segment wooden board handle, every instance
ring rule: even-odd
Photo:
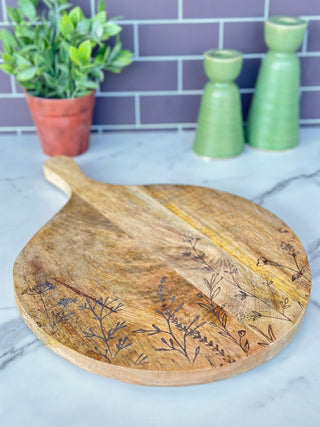
[[[89,179],[83,174],[77,164],[70,157],[64,156],[55,156],[47,160],[44,164],[44,172],[45,176],[48,181],[56,186],[66,193],[67,195],[71,196],[72,192],[78,191],[81,186],[87,183]]]

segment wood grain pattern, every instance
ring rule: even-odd
[[[129,382],[150,385],[181,385],[202,383],[226,378],[246,371],[268,360],[282,349],[295,334],[302,321],[310,295],[311,279],[308,261],[303,247],[291,229],[273,214],[249,201],[233,195],[205,188],[173,185],[121,186],[98,183],[87,178],[69,157],[53,157],[44,165],[46,178],[67,193],[71,198],[63,209],[36,234],[21,252],[14,265],[14,282],[17,305],[24,320],[34,333],[52,350],[79,366],[96,373]]]

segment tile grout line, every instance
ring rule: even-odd
[[[181,59],[186,61],[191,60],[202,60],[204,55],[162,55],[160,56],[141,56],[133,58],[136,62],[161,61],[175,61]],[[316,57],[320,56],[320,51],[307,51],[305,52],[297,52],[297,56],[302,57],[312,57],[312,56]],[[243,56],[244,59],[256,59],[265,57],[265,53],[244,53]]]
[[[133,27],[133,34],[134,54],[135,58],[138,58],[139,56],[139,32],[138,23],[135,23]]]
[[[3,15],[3,21],[7,22],[8,20],[8,16],[6,6],[7,8],[6,1],[7,0],[1,0],[1,3]]]
[[[318,91],[320,91],[320,86],[316,86],[317,85],[313,86],[301,86],[300,88],[302,92]]]
[[[140,96],[141,95],[137,94],[135,96],[135,104],[134,102],[135,109],[134,107],[135,113],[135,124],[139,126],[141,125],[141,118],[140,101]]]
[[[179,21],[183,21],[183,0],[178,0],[178,5],[177,3],[178,11],[178,19]]]
[[[219,36],[218,47],[219,49],[223,49],[224,43],[224,22],[222,19],[219,24]]]
[[[216,18],[187,18],[182,20],[176,19],[156,19],[134,20],[120,20],[116,22],[122,25],[151,25],[155,24],[159,25],[164,24],[178,24],[182,22],[188,24],[197,24],[214,23],[218,23],[222,20],[227,23],[234,23],[257,22],[264,22],[265,20],[264,16],[262,17],[242,17],[234,18],[230,17]],[[300,18],[310,21],[320,21],[320,15],[301,15]],[[6,20],[0,21],[0,25],[5,26],[11,23]],[[6,1],[2,0],[0,1]]]
[[[304,35],[302,46],[302,53],[306,53],[307,52],[308,38],[309,33],[308,32],[308,26]]]
[[[144,91],[137,91],[101,92],[97,92],[96,95],[97,98],[113,98],[130,97],[153,96],[177,96],[200,95],[203,93],[203,89],[191,89],[181,90],[182,80],[180,80],[181,82],[177,90],[166,90]],[[25,97],[24,93],[20,93],[0,93],[0,99],[21,99]],[[304,92],[316,91],[320,91],[320,85],[301,86],[300,89]],[[240,88],[240,93],[246,94],[247,93],[253,93],[255,88]]]
[[[92,18],[95,14],[95,2],[94,0],[90,0],[90,8],[91,16]]]
[[[180,57],[177,62],[177,90],[179,93],[183,93],[183,61]]]
[[[298,52],[297,55],[299,57],[318,57],[320,56],[320,52],[314,51],[310,51],[306,52]]]
[[[270,0],[265,0],[264,7],[264,18],[266,21],[269,17],[270,9]]]
[[[13,95],[17,94],[16,86],[15,77],[12,75],[8,76],[10,77],[10,85],[12,94],[15,94]]]
[[[265,16],[261,16],[259,17],[232,17],[210,18],[184,18],[182,23],[193,24],[218,23],[222,20],[227,23],[256,22],[265,22]],[[128,25],[132,25],[136,23],[140,25],[150,25],[155,24],[159,25],[164,24],[178,24],[182,21],[178,18],[174,18],[172,19],[153,19],[131,20],[118,20],[119,24]],[[320,15],[301,15],[300,17],[303,19],[312,20],[320,20]]]
[[[156,130],[176,130],[180,132],[187,129],[195,130],[197,126],[197,123],[149,123],[151,124],[129,125],[92,125],[91,130],[99,134],[103,134],[103,131],[123,131]],[[0,135],[4,133],[16,134],[18,136],[22,135],[25,131],[29,134],[36,134],[36,130],[34,126],[14,126],[10,127],[0,127]],[[299,122],[300,125],[320,125],[320,118],[318,119],[300,119]]]
[[[159,61],[175,61],[180,59],[185,60],[202,60],[203,58],[203,54],[199,55],[175,55],[147,56],[143,56],[135,57],[134,60],[138,62]],[[257,58],[261,58],[265,56],[265,53],[251,53],[253,54],[246,53],[248,54],[243,54],[243,57],[248,59]],[[320,56],[320,51],[319,54]]]

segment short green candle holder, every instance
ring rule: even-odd
[[[238,87],[234,82],[241,70],[242,66],[242,53],[235,50],[218,49],[215,49],[204,52],[204,66],[205,72],[209,80],[204,89],[199,114],[193,149],[198,154],[206,157],[217,158],[224,158],[233,157],[241,153],[244,147],[244,137],[242,113],[240,96]]]
[[[268,19],[265,23],[265,41],[269,49],[260,68],[254,94],[249,111],[247,123],[247,141],[252,147],[268,150],[283,150],[295,147],[299,141],[299,97],[300,75],[300,63],[295,53],[301,44],[307,25],[305,21],[295,17],[277,16]]]

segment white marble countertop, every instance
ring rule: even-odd
[[[195,155],[191,150],[193,133],[158,132],[124,133],[92,135],[90,151],[75,159],[89,177],[105,182],[127,184],[172,183],[202,185],[234,193],[260,204],[280,217],[295,231],[305,247],[310,261],[313,278],[311,298],[304,321],[296,336],[287,347],[270,361],[246,373],[223,381],[198,386],[163,388],[132,385],[95,375],[78,368],[46,348],[26,327],[16,308],[13,293],[12,267],[19,252],[27,242],[68,200],[65,195],[45,181],[42,172],[42,164],[46,157],[39,148],[37,137],[33,135],[22,136],[2,135],[0,139],[0,240],[0,288],[0,424],[5,427],[26,426],[120,426],[158,427],[175,426],[225,426],[265,427],[273,425],[307,427],[319,425],[320,405],[320,342],[319,338],[320,312],[320,128],[306,128],[301,130],[301,143],[296,149],[285,152],[262,152],[247,147],[242,155],[234,159],[219,161],[207,161]]]

